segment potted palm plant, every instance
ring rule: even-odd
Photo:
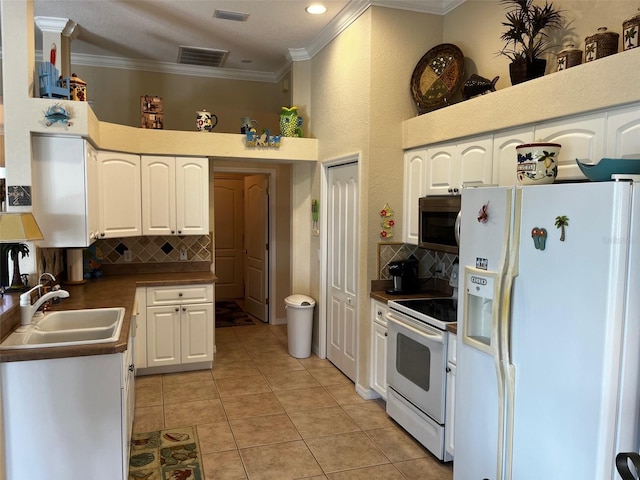
[[[499,53],[511,59],[510,70],[512,85],[544,75],[546,67],[546,61],[542,56],[550,47],[548,39],[548,31],[562,26],[564,19],[561,10],[557,10],[554,5],[546,0],[544,5],[536,5],[533,0],[501,0],[501,3],[512,9],[506,13],[506,20],[501,24],[508,28],[501,36],[501,40],[505,41],[505,45]]]

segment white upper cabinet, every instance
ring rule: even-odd
[[[640,158],[640,110],[637,105],[633,107],[618,110],[609,113],[607,121],[607,127],[605,157],[610,158]]]
[[[525,127],[506,131],[495,134],[493,140],[493,176],[495,183],[501,186],[514,186],[518,184],[516,173],[517,171],[517,158],[516,145],[534,142],[534,134],[533,127]]]
[[[143,235],[203,235],[208,234],[209,205],[208,196],[209,185],[208,174],[208,159],[204,158],[149,156],[142,156],[142,205]]]
[[[558,157],[558,172],[557,181],[574,180],[582,180],[586,179],[576,163],[576,159],[586,163],[596,163],[604,156],[605,146],[605,114],[594,114],[543,123],[535,127],[535,141],[557,143],[562,146]]]
[[[493,162],[492,156],[493,148],[492,135],[487,135],[456,143],[439,145],[427,149],[427,195],[460,195],[463,183],[481,184],[492,184]]]
[[[456,144],[446,144],[432,147],[427,149],[427,195],[447,195],[452,193],[453,189],[456,164]]]
[[[98,169],[100,224],[100,238],[139,236],[142,234],[141,221],[140,156],[136,155],[116,152],[108,152],[100,151],[98,155]]]
[[[97,239],[99,222],[97,155],[95,150],[87,141],[80,138],[45,136],[37,136],[32,138],[32,181],[33,185],[32,194],[33,211],[45,238],[37,244],[41,247],[78,248],[88,246]]]
[[[426,182],[427,178],[426,171],[426,161],[427,149],[419,149],[406,152],[404,156],[404,173],[403,237],[405,243],[416,245],[418,244],[418,208],[419,198],[426,195]]]

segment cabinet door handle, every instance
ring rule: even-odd
[[[451,369],[448,367],[446,367],[446,372],[449,373],[451,372]]]
[[[385,332],[384,335],[386,337],[388,337],[388,332]]]
[[[180,297],[184,296],[183,295],[183,293],[181,292],[177,295]]]
[[[128,368],[129,371],[132,372],[136,369],[135,368],[134,364],[130,364]]]
[[[105,235],[105,233],[103,232],[99,234],[101,235],[99,236],[104,237]]]
[[[174,234],[176,232],[173,230],[171,230],[171,234]]]
[[[181,234],[181,230],[178,230],[178,234]]]
[[[378,316],[382,316],[383,314],[383,312],[382,311],[378,311],[377,314]]]
[[[176,312],[179,312],[179,308],[177,306],[175,309]]]
[[[185,308],[187,307],[183,307],[182,310],[184,312],[186,312],[187,309]]]

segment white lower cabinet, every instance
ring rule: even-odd
[[[211,368],[214,352],[214,327],[213,284],[161,287],[146,287],[146,368],[172,366],[171,372],[182,369],[192,369],[188,367]]]
[[[371,299],[371,306],[372,328],[372,347],[371,370],[371,388],[379,394],[382,398],[386,400],[387,392],[386,364],[387,356],[387,322],[385,316],[388,311],[387,304]]]
[[[128,479],[130,438],[132,429],[134,396],[133,337],[123,353],[0,363],[3,419],[4,423],[6,479],[14,480],[53,479],[70,479],[85,478],[95,480]]]
[[[445,430],[445,449],[453,458],[454,454],[454,426],[455,418],[454,414],[455,396],[456,391],[455,387],[456,373],[456,340],[457,336],[449,332],[448,337],[447,372],[446,395]]]

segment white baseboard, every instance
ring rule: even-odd
[[[273,325],[282,325],[287,323],[287,321],[286,317],[282,317],[278,318],[275,318],[272,324]]]
[[[363,399],[367,400],[371,400],[376,399],[381,397],[376,391],[370,388],[362,386],[363,385],[356,384],[356,393],[358,393]]]

